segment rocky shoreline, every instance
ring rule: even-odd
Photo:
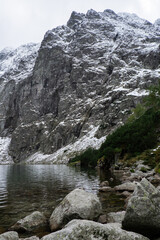
[[[106,193],[113,193],[122,195],[125,199],[126,205],[125,204],[126,211],[103,213],[101,204],[99,198],[94,193],[89,193],[82,189],[76,189],[69,193],[54,210],[49,219],[46,218],[43,213],[36,211],[15,223],[14,225],[10,227],[9,231],[0,235],[0,240],[17,240],[21,239],[30,240],[56,240],[60,239],[75,240],[82,239],[93,240],[103,240],[108,239],[117,240],[117,239],[126,240],[157,240],[160,236],[160,187],[158,186],[160,182],[160,176],[148,166],[144,165],[142,161],[138,161],[133,168],[125,167],[120,163],[113,167],[112,170],[117,179],[121,179],[121,184],[114,187],[111,187],[108,181],[101,182],[99,190],[101,194]],[[26,235],[31,237],[19,238]],[[110,182],[114,181],[110,178]]]

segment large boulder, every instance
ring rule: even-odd
[[[143,178],[141,182],[137,184],[137,185],[133,194],[129,201],[124,219],[122,223],[124,229],[140,233],[150,238],[151,237],[160,237],[160,192],[148,181],[144,178]]]
[[[44,230],[46,230],[47,226],[47,222],[46,218],[41,212],[37,211],[35,211],[35,212],[16,222],[10,229],[19,232],[36,232]]]
[[[75,189],[67,195],[59,205],[55,209],[52,214],[50,218],[50,225],[51,231],[54,231],[61,228],[66,224],[73,219],[83,219],[94,220],[98,218],[101,212],[102,208],[101,209],[101,204],[98,198],[95,194],[89,193],[81,189]]]
[[[108,239],[113,240],[149,240],[149,239],[139,234],[134,233],[132,232],[128,232],[124,230],[121,229],[121,225],[117,223],[103,224],[97,223],[92,221],[84,220],[73,220],[67,224],[64,229],[63,229],[59,231],[55,232],[43,237],[42,240],[66,240],[64,239],[71,240],[78,240],[82,239],[91,240],[104,240]]]
[[[18,233],[13,231],[9,231],[9,232],[4,233],[0,235],[0,240],[19,240],[19,238]]]

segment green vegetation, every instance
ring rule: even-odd
[[[142,116],[145,112],[146,110],[145,106],[143,106],[143,105],[139,103],[140,104],[137,104],[136,108],[132,109],[132,113],[127,120],[128,124],[130,122],[136,121],[135,120]]]
[[[151,107],[156,108],[154,109],[160,110],[160,82],[159,80],[159,84],[155,86],[150,87],[150,92],[148,96],[144,98],[144,102],[145,106],[150,108]]]
[[[72,162],[80,161],[82,166],[96,166],[98,162],[99,166],[108,168],[114,163],[117,155],[127,163],[128,159],[134,162],[137,156],[141,156],[144,151],[145,159],[152,159],[152,165],[157,167],[159,163],[158,171],[160,171],[160,158],[160,154],[155,152],[157,155],[149,153],[147,157],[147,150],[156,147],[160,134],[160,81],[159,85],[151,87],[149,91],[150,91],[148,96],[144,98],[143,104],[138,104],[136,108],[132,112],[131,116],[129,117],[127,122],[107,137],[105,142],[101,146],[98,150],[95,150],[90,148],[80,155],[76,156],[75,158],[71,159],[71,163]]]
[[[98,150],[95,150],[91,148],[88,148],[85,152],[81,154],[76,156],[68,162],[71,162],[69,163],[76,162],[80,161],[81,165],[85,167],[88,166],[95,166],[97,165],[97,161],[99,157],[98,154]]]

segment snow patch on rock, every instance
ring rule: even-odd
[[[10,157],[8,153],[8,149],[10,144],[11,138],[7,137],[0,137],[0,164],[13,164],[13,161],[11,157]]]
[[[10,48],[6,48],[1,51],[0,52],[0,77],[2,77],[8,80],[14,80],[17,82],[23,80],[23,79],[28,77],[32,72],[35,62],[40,45],[40,44],[31,43],[29,44],[23,45],[15,49]]]
[[[64,164],[68,163],[69,159],[73,157],[77,154],[84,151],[85,150],[90,147],[95,148],[93,149],[98,149],[104,141],[105,141],[106,137],[102,137],[98,139],[95,135],[99,127],[99,126],[95,127],[92,127],[92,130],[84,136],[76,141],[75,143],[71,144],[68,145],[60,149],[54,153],[52,154],[44,154],[40,152],[37,152],[29,157],[24,161],[27,163],[40,164],[44,163],[53,164],[57,163],[60,164]]]

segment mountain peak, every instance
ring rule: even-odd
[[[62,162],[67,162],[70,157],[90,146],[97,147],[102,143],[107,135],[119,126],[124,123],[131,110],[137,103],[141,101],[142,97],[148,94],[147,88],[151,85],[157,83],[160,76],[160,52],[159,43],[160,33],[158,25],[152,24],[134,14],[122,13],[117,14],[108,9],[103,12],[97,12],[91,9],[86,14],[73,12],[67,24],[53,29],[46,33],[39,50],[39,45],[31,44],[15,49],[0,59],[0,70],[5,72],[1,75],[0,96],[0,136],[11,136],[10,149],[10,153],[15,162],[41,155],[43,160],[54,162],[58,159]]]
[[[154,24],[160,26],[160,18],[158,18],[155,22]]]
[[[96,18],[100,19],[101,18],[101,14],[92,9],[91,9],[89,10],[88,10],[86,14],[86,18],[93,19],[98,19]]]
[[[72,27],[76,24],[82,21],[85,16],[86,15],[82,13],[78,13],[75,11],[74,10],[71,14],[70,18],[67,23],[67,26]]]

